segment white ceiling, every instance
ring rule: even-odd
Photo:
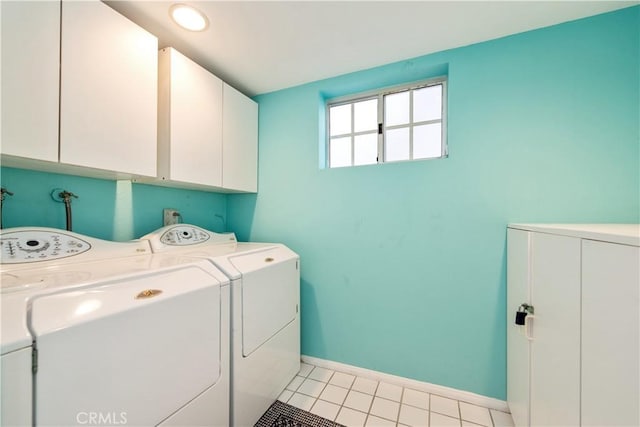
[[[240,90],[251,96],[447,49],[458,47],[639,4],[639,1],[364,1],[179,1],[114,0],[106,3],[159,38],[160,47],[172,46]],[[169,19],[169,6],[175,3],[191,4],[206,14],[211,23],[205,32],[189,32],[178,27]]]

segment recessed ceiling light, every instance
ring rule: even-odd
[[[191,6],[183,4],[175,4],[170,7],[169,13],[174,22],[183,28],[192,31],[204,31],[208,26],[209,22],[207,18],[203,13]]]

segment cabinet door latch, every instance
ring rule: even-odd
[[[526,316],[530,314],[534,314],[534,307],[528,304],[524,303],[519,306],[519,307],[516,313],[515,322],[516,325],[525,325],[525,320]]]

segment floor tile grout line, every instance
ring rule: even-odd
[[[347,398],[351,392],[353,390],[353,386],[358,377],[354,375],[351,375],[354,377],[348,389],[342,404],[341,404],[337,414],[336,417],[336,423],[338,417],[342,411],[345,407],[348,409],[362,413],[364,412],[360,411],[359,411],[353,408],[351,408],[344,406],[344,402],[345,403]],[[368,414],[369,413],[365,413],[365,424]],[[352,374],[347,374],[350,375]]]
[[[333,372],[329,377],[326,383],[325,383],[321,381],[313,379],[315,378],[310,378],[313,380],[324,383],[324,386],[318,395],[315,399],[310,409],[311,411],[316,404],[318,400],[321,400],[320,395],[325,391],[327,384],[328,386],[328,382],[335,373],[335,371],[333,371]],[[313,366],[315,367],[310,371],[310,373],[317,368],[317,366]],[[336,420],[335,419],[335,417],[334,420],[330,420],[332,421]],[[337,413],[336,416],[337,418]]]
[[[377,381],[373,396],[369,405],[369,408],[367,412],[367,416],[365,420],[365,424],[364,424],[366,427],[367,422],[369,419],[374,400],[375,400],[376,394],[377,391],[380,383],[380,381]]]
[[[399,420],[400,414],[402,407],[402,402],[405,390],[405,387],[402,387],[401,390],[400,400],[398,410],[398,412],[396,416],[396,425],[400,424],[399,423]]]
[[[427,423],[428,421],[428,426],[431,426],[431,407],[432,409],[431,402],[432,394],[429,394],[428,405],[429,403],[429,409],[428,418]]]

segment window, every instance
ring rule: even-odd
[[[331,100],[327,103],[328,135],[328,164],[330,168],[433,158],[441,158],[447,156],[445,132],[446,113],[446,78],[439,78],[419,83],[376,92],[371,94]]]

